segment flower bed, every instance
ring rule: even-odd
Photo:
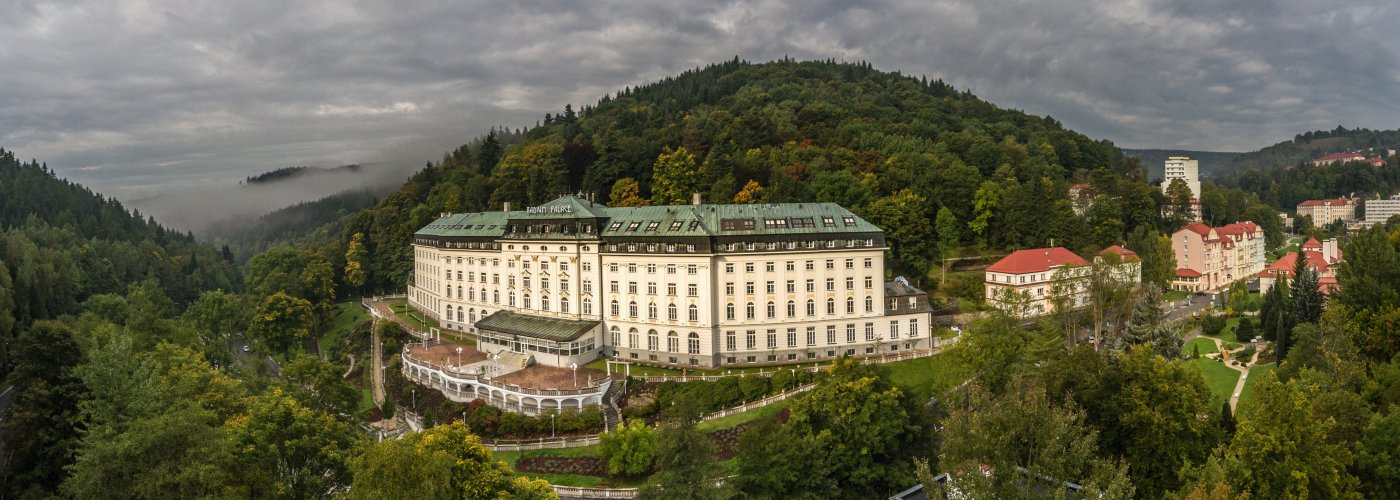
[[[599,477],[607,477],[607,461],[600,457],[570,457],[537,456],[520,458],[515,462],[515,470],[522,472],[581,475]]]

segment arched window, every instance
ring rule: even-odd
[[[475,289],[468,289],[468,299],[473,301],[477,300],[476,299]]]
[[[735,307],[733,303],[730,303],[725,305],[726,317],[727,320],[735,320]]]
[[[746,304],[746,319],[755,319],[756,313],[755,305],[752,301]]]
[[[508,292],[508,306],[513,307],[516,305],[515,295],[514,292]]]
[[[629,303],[629,315],[634,318],[638,316],[638,305],[634,300]]]
[[[638,341],[638,329],[634,328],[629,329],[628,346],[631,349],[636,349]]]
[[[445,317],[447,321],[451,321],[453,316],[453,306],[449,305],[445,307]]]
[[[688,344],[688,350],[689,354],[700,354],[700,340],[698,334],[692,332],[689,335]]]
[[[678,310],[675,304],[668,304],[667,309],[667,319],[675,322],[678,318]]]
[[[829,298],[827,302],[827,314],[832,315],[836,314],[836,307],[834,298]]]
[[[809,299],[807,302],[806,312],[808,316],[816,316],[815,302],[813,300]]]
[[[769,301],[766,308],[767,316],[768,318],[772,318],[776,317],[776,311],[775,302]]]
[[[592,313],[591,300],[585,297],[582,301],[581,313],[587,315],[591,315]]]
[[[688,317],[690,322],[695,322],[699,320],[698,313],[698,307],[693,304],[688,307]]]
[[[678,351],[679,345],[679,338],[678,334],[674,331],[669,331],[667,338],[667,352],[674,353]]]
[[[867,296],[865,299],[865,308],[866,312],[873,312],[874,308],[873,303],[873,297]]]
[[[656,303],[652,302],[648,304],[648,319],[657,319],[657,308]]]
[[[651,351],[657,351],[659,346],[659,342],[658,335],[656,330],[653,329],[648,331],[647,345],[647,349]]]
[[[464,313],[462,309],[458,307],[457,314],[457,321],[459,322],[463,322],[464,320]]]
[[[560,302],[560,313],[569,313],[569,301],[567,297],[561,297]]]
[[[620,337],[620,329],[616,326],[612,326],[610,331],[611,333],[611,346],[615,347],[619,346],[621,342]]]
[[[855,301],[853,297],[848,297],[846,300],[846,309],[848,314],[853,314],[855,311]]]
[[[451,298],[452,294],[452,286],[447,284],[446,289],[446,294],[447,298]]]
[[[613,299],[610,304],[610,314],[615,317],[620,315],[620,311],[619,302]]]
[[[795,301],[789,300],[787,303],[787,317],[792,317],[796,316],[796,305]]]
[[[549,311],[551,303],[550,298],[546,295],[541,297],[540,306],[541,311]]]
[[[476,312],[474,308],[469,311],[469,313],[468,318],[470,322],[474,324],[476,321]]]
[[[526,293],[522,297],[522,302],[523,308],[527,309],[531,308],[531,298],[530,294]]]

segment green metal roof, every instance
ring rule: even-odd
[[[598,325],[598,321],[578,321],[539,317],[500,310],[487,316],[476,323],[477,328],[493,332],[543,339],[559,342],[565,342],[577,339]]]
[[[525,211],[516,213],[521,214],[510,218],[543,219],[578,218],[593,218],[608,217],[608,207],[601,204],[594,203],[580,197],[571,195],[565,195],[535,207],[530,207]]]
[[[501,237],[505,232],[505,226],[508,219],[519,212],[488,212],[452,214],[432,222],[415,233],[418,236],[490,237]]]
[[[881,229],[835,203],[797,203],[730,205],[711,204],[634,207],[606,207],[569,194],[525,211],[471,213],[450,215],[433,222],[415,234],[421,236],[450,236],[500,237],[505,234],[505,226],[513,220],[576,218],[592,218],[607,219],[597,233],[602,237],[688,237],[878,233]]]

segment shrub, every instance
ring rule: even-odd
[[[1254,323],[1249,317],[1242,317],[1238,325],[1235,330],[1236,337],[1241,342],[1247,343],[1252,341],[1256,335],[1256,331]]]
[[[761,376],[745,376],[740,379],[739,384],[739,388],[745,401],[753,401],[761,399],[769,392],[771,381],[769,378]]]
[[[1207,335],[1219,335],[1226,325],[1226,321],[1224,317],[1215,315],[1206,315],[1202,321],[1202,331]]]
[[[394,403],[392,399],[386,398],[382,406],[383,415],[385,419],[389,419],[393,418],[396,409]]]

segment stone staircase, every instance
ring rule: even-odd
[[[605,420],[606,429],[610,430],[616,428],[622,421],[622,417],[618,401],[625,392],[626,379],[615,379],[609,386],[608,390],[603,394],[601,406]]]

